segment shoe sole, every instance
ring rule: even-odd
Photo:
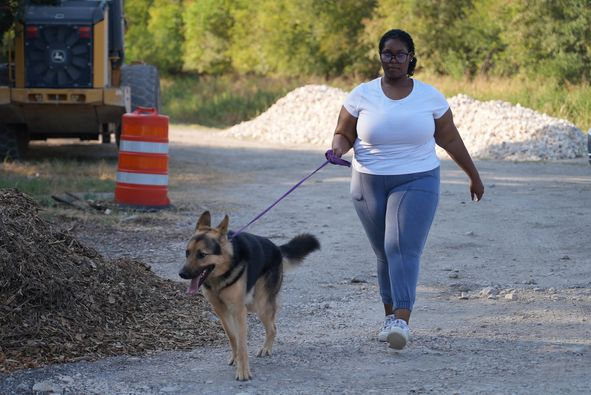
[[[387,339],[390,348],[396,349],[399,350],[403,349],[406,345],[407,344],[407,340],[406,336],[402,333],[398,331],[394,330],[388,334]]]

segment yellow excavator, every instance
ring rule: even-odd
[[[11,15],[11,20],[0,25],[0,38],[4,37],[5,49],[4,62],[0,62],[0,161],[6,158],[19,159],[24,157],[28,143],[32,140],[45,140],[49,138],[77,138],[81,140],[101,140],[105,143],[119,142],[122,115],[133,110],[138,106],[160,108],[160,82],[157,67],[145,64],[125,64],[124,49],[125,20],[122,0],[28,0],[8,3],[0,12],[5,16]]]

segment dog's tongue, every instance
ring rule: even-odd
[[[187,291],[188,294],[195,294],[197,291],[200,284],[199,283],[199,277],[198,277],[191,279],[191,281]]]
[[[191,281],[187,291],[188,294],[193,294],[197,292],[197,291],[200,287],[205,281],[207,277],[213,269],[214,268],[208,267],[203,270],[197,277],[191,279]]]

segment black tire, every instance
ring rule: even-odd
[[[121,86],[130,86],[131,96],[131,112],[135,111],[139,107],[146,107],[155,108],[159,113],[161,108],[160,89],[160,82],[158,70],[155,66],[143,64],[122,65],[121,72]],[[118,148],[119,148],[121,136],[121,123],[116,127],[115,136],[115,141]]]
[[[27,135],[24,133],[19,133],[13,128],[0,124],[0,160],[9,159],[16,160],[23,159],[25,155],[29,140]]]
[[[158,71],[155,66],[143,64],[133,64],[131,65],[124,65],[121,70],[121,86],[130,86],[131,94],[131,112],[135,111],[138,106],[156,108],[159,112],[161,107],[160,96],[160,81]]]

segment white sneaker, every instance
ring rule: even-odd
[[[383,342],[387,342],[387,337],[390,332],[390,331],[392,324],[396,319],[394,315],[393,314],[385,317],[383,326],[381,330],[378,335],[378,340]]]
[[[400,319],[395,319],[392,323],[390,327],[389,333],[387,335],[387,339],[390,348],[399,350],[403,349],[406,345],[409,339],[410,334],[410,330],[407,324],[404,320]]]

